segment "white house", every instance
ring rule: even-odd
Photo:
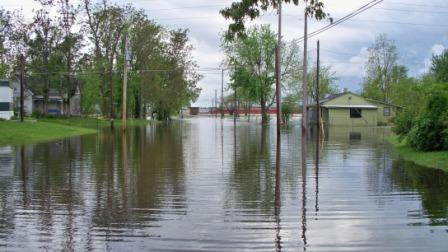
[[[9,81],[5,80],[0,80],[0,118],[8,120],[10,120],[13,115],[13,91],[11,87],[9,85]]]
[[[25,84],[24,93],[24,114],[27,116],[31,116],[33,112],[33,99],[34,93],[28,88],[27,88]],[[16,110],[16,111],[20,111],[20,88],[21,90],[20,82],[16,81],[12,81],[11,85],[13,89],[14,102],[14,106]]]

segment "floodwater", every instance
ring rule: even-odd
[[[257,122],[238,121],[235,129],[232,119],[196,118],[170,123],[131,128],[124,134],[118,129],[114,132],[105,129],[102,133],[41,144],[0,148],[0,250],[13,251],[63,250],[159,251],[382,251],[448,251],[448,174],[438,170],[423,168],[398,160],[390,147],[383,140],[389,133],[388,128],[330,128],[325,133],[325,140],[318,146],[320,163],[315,165],[316,145],[308,141],[305,162],[307,167],[302,167],[300,127],[298,121],[281,133],[281,143],[277,145],[275,127],[262,129]]]

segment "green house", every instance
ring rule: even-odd
[[[321,113],[321,120],[325,126],[376,126],[387,125],[391,123],[391,119],[395,116],[396,111],[399,107],[395,105],[365,98],[357,94],[350,92],[344,92],[335,95],[331,95],[320,101]],[[316,104],[312,104],[308,106],[308,115],[310,123],[316,123],[317,116],[316,115]]]

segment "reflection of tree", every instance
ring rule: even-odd
[[[146,128],[130,128],[122,137],[120,132],[106,136],[103,140],[107,151],[100,151],[104,157],[97,157],[98,161],[104,162],[104,169],[110,169],[104,172],[97,172],[97,198],[96,223],[101,226],[108,226],[111,222],[120,224],[132,222],[140,223],[142,218],[151,219],[146,211],[132,211],[133,208],[140,209],[157,209],[165,205],[172,207],[182,208],[184,200],[184,185],[181,180],[184,175],[182,137],[178,129],[178,125],[156,125]],[[167,194],[179,197],[164,198],[159,196]]]
[[[421,167],[412,163],[398,160],[393,162],[392,167],[391,180],[401,188],[408,190],[417,190],[421,196],[422,200],[422,205],[426,213],[430,219],[430,225],[448,225],[448,173],[440,170]]]
[[[184,172],[182,138],[178,124],[156,125],[144,128],[129,128],[126,134],[122,134],[121,130],[103,132],[97,136],[93,135],[67,139],[56,142],[33,145],[17,148],[16,162],[9,167],[14,170],[14,177],[8,178],[12,183],[6,183],[0,177],[0,232],[11,236],[4,238],[20,241],[23,237],[23,222],[27,224],[26,228],[38,230],[42,235],[54,235],[58,229],[61,236],[53,241],[42,241],[46,244],[57,242],[52,249],[75,250],[81,246],[92,247],[92,233],[109,235],[112,229],[125,226],[129,229],[147,224],[149,221],[163,217],[158,210],[166,206],[183,209],[185,187],[183,183]],[[23,212],[33,212],[32,219],[26,217]]]
[[[264,127],[259,131],[250,131],[250,127],[238,127],[238,143],[235,148],[238,148],[236,158],[230,178],[232,187],[229,191],[230,194],[227,198],[235,201],[236,204],[248,209],[255,209],[264,213],[273,214],[274,207],[275,185],[275,171],[272,165],[268,137],[268,128]]]

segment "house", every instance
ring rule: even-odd
[[[48,115],[64,115],[81,116],[81,110],[80,91],[78,86],[74,93],[68,100],[66,94],[62,95],[61,96],[61,92],[55,89],[50,89],[48,94],[47,111]],[[44,114],[44,96],[38,93],[31,88],[25,82],[24,95],[24,112],[26,116],[30,116],[34,113],[40,114]],[[12,82],[14,101],[14,106],[18,112],[20,106],[20,84],[17,80]]]
[[[24,115],[27,116],[31,116],[33,112],[33,100],[34,94],[32,90],[28,88],[25,83],[24,94]],[[20,109],[20,91],[21,85],[20,87],[20,82],[16,81],[12,81],[11,85],[13,89],[14,105],[15,111],[19,111]]]
[[[9,81],[5,80],[0,80],[0,117],[1,119],[10,120],[13,115],[13,91],[9,84]]]
[[[391,119],[395,116],[396,110],[400,107],[389,103],[368,99],[354,93],[345,91],[347,92],[331,95],[320,101],[321,111],[321,117],[324,125],[335,126],[371,126],[386,125],[390,124]],[[309,122],[311,123],[316,122],[316,104],[307,105]]]

